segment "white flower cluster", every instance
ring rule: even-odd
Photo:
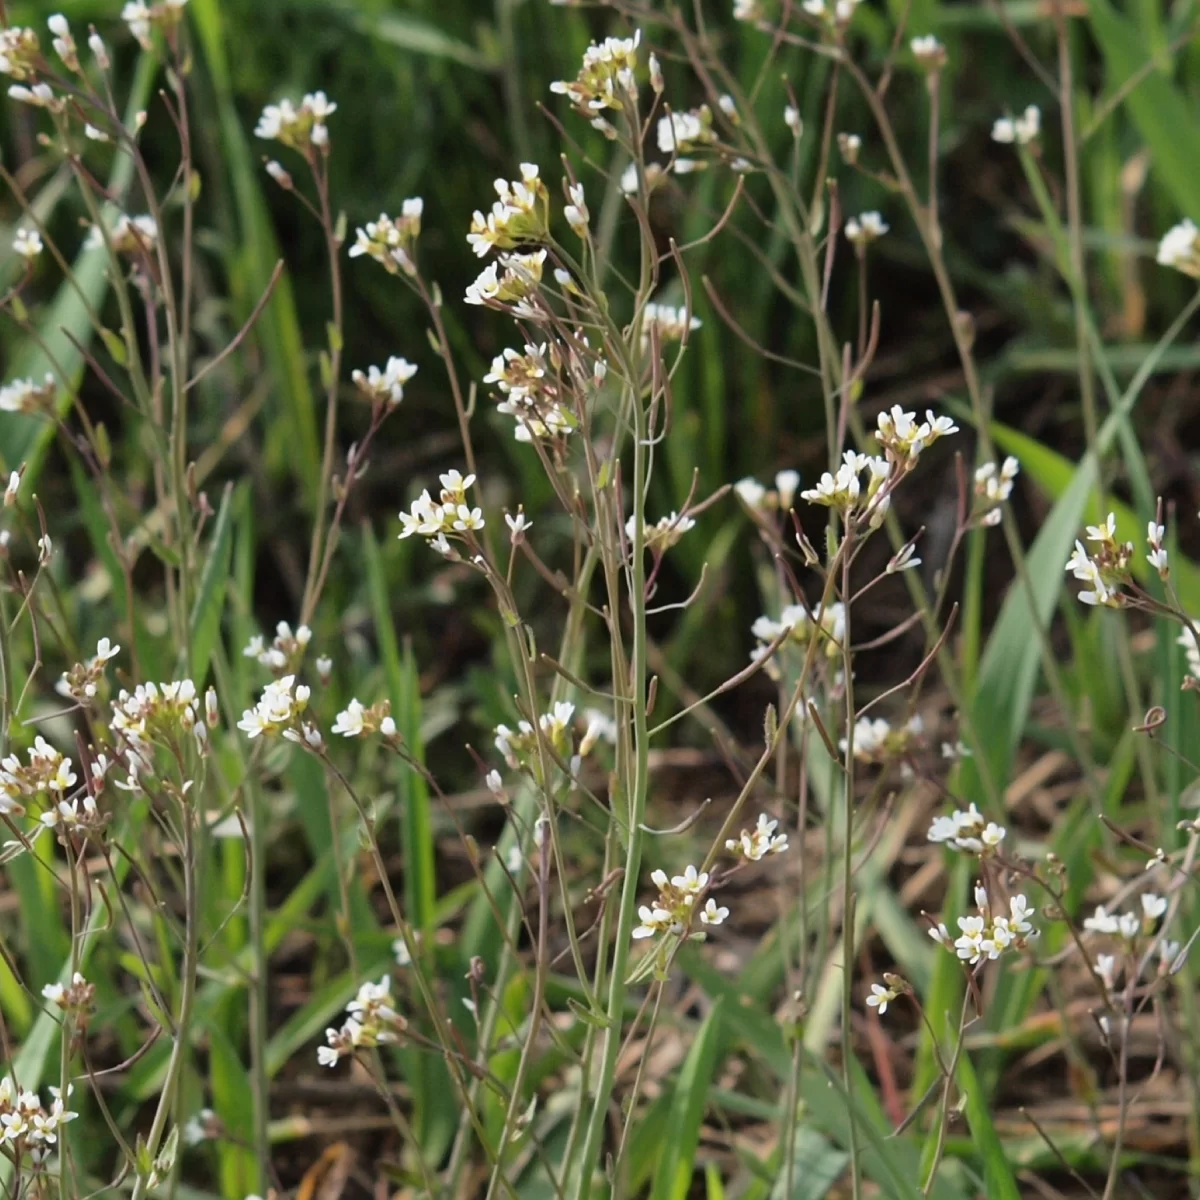
[[[11,753],[0,761],[0,813],[18,815],[24,811],[20,803],[21,799],[49,793],[54,804],[76,785],[77,778],[71,757],[64,755],[38,735],[28,753],[28,765],[23,765],[15,753]]]
[[[636,940],[663,934],[684,934],[691,925],[697,901],[708,885],[710,877],[708,872],[698,872],[694,866],[688,864],[683,874],[668,878],[663,870],[652,871],[651,880],[658,889],[658,896],[652,906],[639,906],[638,914],[641,922],[631,933]],[[729,914],[728,908],[721,907],[710,897],[698,913],[703,924],[716,926],[723,923]]]
[[[961,935],[953,940],[943,923],[929,930],[930,936],[947,949],[953,949],[958,957],[973,966],[985,960],[996,960],[1006,949],[1023,950],[1036,934],[1030,920],[1035,914],[1024,895],[1018,894],[1011,897],[1008,904],[1008,913],[993,913],[990,899],[984,886],[975,885],[976,914],[958,918],[957,923]]]
[[[277,674],[294,673],[303,658],[312,636],[311,628],[301,623],[293,633],[289,622],[279,621],[276,627],[276,635],[269,647],[265,645],[263,635],[254,635],[242,651],[243,657],[251,658]]]
[[[510,182],[503,179],[495,179],[494,184],[498,197],[487,215],[478,210],[474,212],[467,240],[475,254],[482,259],[494,249],[512,249],[523,243],[542,241],[548,232],[549,196],[536,164],[520,163],[521,179]]]
[[[0,412],[32,414],[49,410],[57,391],[55,380],[51,373],[47,373],[40,385],[35,383],[31,378],[14,380],[0,389]]]
[[[70,982],[67,986],[57,982],[45,984],[42,989],[42,997],[64,1011],[85,1017],[94,1000],[95,989],[80,972],[75,971]]]
[[[1153,893],[1143,893],[1140,897],[1141,912],[1126,912],[1111,915],[1103,906],[1098,906],[1092,916],[1084,919],[1082,928],[1087,932],[1118,937],[1127,943],[1133,943],[1141,936],[1154,934],[1158,920],[1167,912],[1168,902],[1166,898]]]
[[[621,111],[627,101],[636,91],[637,54],[642,34],[639,29],[632,38],[608,37],[603,42],[590,44],[584,53],[580,70],[575,81],[557,81],[550,84],[550,92],[567,96],[574,108],[607,136],[615,136],[615,130],[601,114],[606,110]]]
[[[399,404],[403,398],[403,386],[414,377],[419,368],[401,357],[389,356],[384,370],[371,365],[366,373],[358,369],[352,371],[351,377],[360,394],[374,405],[382,405],[390,408]]]
[[[108,238],[114,252],[135,257],[152,252],[158,237],[158,226],[154,217],[144,214],[131,217],[122,213],[109,231]],[[105,246],[104,235],[99,226],[92,225],[85,241],[85,248],[94,249]]]
[[[683,535],[695,527],[695,522],[690,516],[673,512],[652,524],[643,525],[643,537],[645,549],[657,557],[680,541]],[[636,533],[636,518],[632,516],[626,521],[625,534],[631,545]]]
[[[103,678],[106,664],[119,653],[121,646],[112,644],[109,638],[103,637],[97,643],[96,654],[85,663],[77,664],[68,672],[64,673],[56,686],[56,690],[61,694],[72,698],[81,703],[87,703],[95,699],[100,682]]]
[[[1161,239],[1157,251],[1157,263],[1170,267],[1196,278],[1200,278],[1200,230],[1191,219],[1186,219],[1171,228]]]
[[[403,200],[400,219],[394,219],[382,213],[377,220],[357,229],[355,242],[349,250],[349,257],[369,256],[392,274],[402,271],[411,276],[416,274],[415,247],[420,233],[423,210],[423,199],[416,197]]]
[[[700,328],[702,324],[699,318],[689,315],[686,308],[653,302],[649,302],[643,307],[642,344],[645,349],[650,343],[652,329],[656,334],[660,345],[673,341],[682,341],[689,332]]]
[[[919,714],[915,714],[903,725],[895,729],[885,718],[862,717],[856,720],[854,728],[853,753],[856,760],[867,764],[880,765],[909,755],[924,731],[924,723]],[[840,738],[838,747],[844,754],[849,748],[848,738]]]
[[[483,382],[495,385],[504,398],[497,405],[497,411],[515,418],[514,435],[517,441],[529,443],[536,438],[566,437],[576,428],[577,422],[573,413],[565,406],[560,374],[565,365],[558,344],[544,343],[540,345],[526,344],[522,353],[509,347],[493,359],[490,372],[483,377]],[[597,358],[590,371],[571,354],[570,371],[577,384],[599,387],[606,375],[605,363]]]
[[[12,246],[13,250],[17,255],[25,260],[27,264],[31,263],[40,256],[44,249],[41,237],[37,230],[20,227],[15,234]]]
[[[800,604],[785,606],[777,620],[764,615],[757,618],[751,626],[751,631],[760,644],[750,654],[752,661],[757,662],[765,656],[770,646],[786,632],[787,636],[785,644],[793,643],[803,646],[809,641],[815,628],[825,645],[825,652],[831,659],[839,654],[845,634],[845,608],[841,602],[835,602],[823,610],[819,603],[813,606],[811,618],[807,609]],[[771,678],[778,678],[778,672],[773,663],[768,663],[766,669]]]
[[[267,684],[253,709],[245,710],[237,726],[250,738],[278,733],[294,741],[304,741],[315,748],[321,744],[320,736],[313,726],[301,726],[301,718],[307,706],[312,690],[306,685],[296,685],[295,675],[287,675]]]
[[[1093,555],[1078,539],[1065,568],[1078,580],[1087,584],[1087,588],[1079,592],[1078,598],[1082,603],[1094,606],[1123,607],[1126,599],[1120,588],[1130,580],[1129,568],[1133,553],[1133,544],[1117,542],[1115,514],[1110,513],[1103,525],[1086,527],[1086,539],[1097,546]]]
[[[868,211],[846,221],[845,236],[857,248],[862,249],[885,235],[890,229],[878,211]]]
[[[811,503],[833,508],[846,517],[853,513],[866,518],[871,529],[877,529],[885,518],[890,506],[890,494],[881,490],[893,471],[887,458],[862,454],[848,449],[843,455],[843,461],[835,473],[824,472],[814,487],[801,491],[801,498]],[[860,477],[865,471],[866,475],[865,485]]]
[[[202,746],[206,740],[206,725],[200,714],[200,702],[191,678],[158,684],[151,682],[138,685],[132,693],[123,689],[112,705],[111,729],[121,743],[126,760],[127,782],[116,785],[124,790],[138,790],[140,777],[151,773],[155,748],[159,746],[178,752],[188,738]],[[215,708],[215,693],[210,689],[211,705]]]
[[[0,73],[19,81],[29,80],[36,77],[40,53],[39,39],[36,31],[28,27],[11,26],[0,30]]]
[[[664,154],[674,156],[672,168],[676,174],[687,174],[702,167],[704,163],[687,156],[703,146],[711,145],[716,139],[713,127],[713,113],[706,104],[696,109],[683,112],[672,112],[659,120],[657,127],[657,141],[659,150]]]
[[[1015,457],[1007,456],[998,471],[995,463],[989,462],[980,465],[975,471],[975,516],[984,526],[997,526],[1002,518],[1002,506],[1011,496],[1014,481],[1019,471],[1019,462]]]
[[[65,1108],[60,1089],[53,1087],[48,1089],[53,1099],[49,1108],[44,1107],[36,1093],[18,1090],[11,1077],[5,1076],[0,1082],[0,1140],[7,1152],[18,1159],[27,1152],[35,1163],[43,1162],[57,1142],[60,1127],[75,1119],[79,1115]]]
[[[286,99],[264,108],[255,130],[255,135],[261,139],[278,141],[283,145],[303,152],[315,147],[325,150],[329,142],[327,119],[337,110],[337,104],[330,101],[322,90],[305,95],[298,107]]]
[[[779,823],[763,812],[758,818],[756,826],[751,830],[743,829],[736,839],[730,839],[725,842],[726,850],[738,857],[754,862],[761,861],[766,855],[785,853],[788,849],[788,833],[774,833]]]
[[[332,733],[348,737],[363,737],[378,732],[387,738],[394,738],[397,733],[395,722],[390,713],[390,702],[385,699],[369,707],[365,707],[356,698],[352,698],[345,710],[339,712],[331,729]]]
[[[944,45],[933,35],[912,37],[910,44],[911,50],[917,63],[923,70],[930,71],[938,70],[945,66],[948,58]]]
[[[1006,117],[998,119],[994,122],[991,135],[993,141],[1003,144],[1029,145],[1039,137],[1041,128],[1040,109],[1034,105],[1028,105],[1021,116],[1014,118]]]
[[[947,816],[935,817],[926,835],[929,842],[942,844],[971,855],[982,856],[996,853],[1007,835],[1005,828],[985,819],[972,801],[967,811],[958,810]]]
[[[849,25],[861,0],[809,0],[803,0],[803,11],[809,15],[836,29],[843,30]]]
[[[318,1065],[334,1067],[341,1057],[353,1054],[358,1048],[368,1048],[397,1042],[408,1022],[396,1011],[391,991],[391,980],[385,976],[379,983],[369,982],[362,984],[355,998],[347,1005],[347,1018],[340,1028],[327,1028],[326,1033],[327,1045],[317,1048]]]
[[[155,28],[168,35],[174,29],[182,18],[182,11],[188,0],[161,0],[155,3],[146,3],[141,0],[129,0],[122,9],[121,17],[143,48],[149,50],[153,48],[152,35]]]
[[[770,511],[776,509],[785,512],[791,508],[800,480],[799,471],[788,469],[777,472],[774,479],[774,489],[770,490],[752,477],[746,477],[733,485],[733,490],[746,507],[754,511]]]
[[[427,489],[412,503],[408,513],[400,512],[399,517],[402,527],[399,536],[402,540],[416,533],[429,539],[434,548],[444,555],[451,554],[450,537],[468,539],[475,531],[484,528],[485,522],[480,507],[469,507],[465,494],[475,481],[475,475],[462,476],[456,469],[439,476],[442,487],[438,502],[433,500]]]
[[[945,416],[936,416],[927,409],[924,422],[917,422],[915,414],[904,411],[898,404],[890,410],[878,414],[875,438],[884,448],[889,458],[894,460],[907,470],[915,464],[921,452],[941,438],[960,431],[952,419]]]
[[[465,302],[475,305],[508,305],[515,316],[533,320],[539,319],[540,313],[530,299],[541,284],[547,251],[543,249],[530,253],[514,253],[501,255],[498,261],[490,263],[466,290]]]
[[[540,783],[541,779],[541,756],[539,748],[539,735],[559,759],[569,763],[572,777],[578,774],[583,757],[603,733],[603,727],[598,725],[593,730],[594,718],[589,717],[588,731],[577,753],[574,744],[575,722],[575,707],[571,702],[561,701],[555,703],[551,711],[541,714],[538,721],[538,732],[528,720],[520,720],[515,731],[504,724],[497,725],[494,732],[494,745],[511,770],[528,770]]]

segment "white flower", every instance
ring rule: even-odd
[[[727,840],[725,846],[728,851],[750,861],[759,861],[769,854],[778,854],[786,852],[788,848],[788,833],[775,834],[778,822],[764,813],[759,815],[755,829],[748,831],[743,829],[738,838]]]
[[[848,240],[857,247],[863,247],[883,236],[889,231],[889,227],[883,220],[880,213],[876,211],[868,211],[848,220],[845,227],[845,235]]]
[[[1159,264],[1174,268],[1194,277],[1200,277],[1200,230],[1191,219],[1186,219],[1170,229],[1162,238],[1159,244],[1156,257]]]
[[[774,480],[780,508],[786,510],[792,506],[795,494],[800,482],[800,473],[795,470],[789,469],[777,472]]]
[[[513,544],[519,543],[523,538],[526,531],[532,526],[532,522],[526,518],[522,509],[518,511],[516,516],[506,513],[505,520],[510,530]]]
[[[761,504],[767,493],[767,488],[750,477],[738,481],[733,486],[733,490],[746,506],[752,509],[757,509]]]
[[[866,1002],[869,1007],[877,1008],[881,1016],[886,1013],[889,1004],[897,999],[899,992],[889,987],[873,983],[871,987],[871,994],[867,997]]]
[[[4,507],[11,507],[16,501],[20,486],[21,478],[19,472],[12,470],[5,490],[3,502]]]
[[[995,121],[992,130],[992,139],[998,143],[1007,144],[1028,145],[1040,135],[1040,111],[1037,106],[1031,105],[1025,109],[1023,114],[1016,118],[1000,118]]]
[[[787,105],[784,109],[783,117],[784,123],[797,139],[801,137],[803,133],[803,123],[798,110],[794,105]]]
[[[1085,931],[1104,934],[1115,934],[1118,930],[1118,919],[1114,916],[1109,914],[1102,906],[1098,906],[1092,916],[1084,919],[1083,926]]]
[[[347,737],[354,737],[361,736],[364,731],[364,709],[361,703],[356,699],[352,698],[347,708],[338,714],[330,732]]]
[[[1144,921],[1149,924],[1153,922],[1167,911],[1168,903],[1167,898],[1151,893],[1143,893],[1140,898]]]
[[[352,380],[362,393],[368,398],[386,403],[391,406],[399,404],[403,397],[403,387],[416,373],[418,368],[403,358],[393,356],[388,359],[385,367],[382,371],[376,366],[369,367],[366,375],[360,370],[353,371],[351,376]]]
[[[659,150],[666,155],[689,148],[690,144],[704,140],[711,135],[696,112],[673,112],[660,119],[657,126],[657,140]]]
[[[568,191],[570,202],[564,209],[564,216],[573,231],[580,237],[586,237],[589,219],[589,212],[585,201],[584,186],[580,183],[576,183],[569,186]]]
[[[696,868],[689,864],[682,875],[674,876],[670,879],[672,886],[693,900],[702,892],[707,885],[710,875],[706,872],[698,873]]]
[[[701,911],[700,916],[702,923],[709,925],[718,925],[723,923],[729,915],[730,910],[726,907],[718,907],[715,901],[710,897]]]

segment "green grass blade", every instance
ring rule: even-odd
[[[690,1191],[701,1127],[718,1059],[724,1001],[718,998],[694,1038],[677,1080],[664,1142],[652,1193],[653,1200],[685,1200]]]
[[[208,556],[203,569],[189,624],[191,676],[198,690],[204,686],[214,647],[219,636],[232,550],[233,508],[233,488],[230,484],[224,491],[213,532]]]

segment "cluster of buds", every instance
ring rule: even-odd
[[[474,212],[467,241],[476,255],[482,259],[494,249],[508,250],[524,243],[543,241],[548,231],[549,211],[549,194],[544,182],[540,179],[538,165],[530,163],[520,163],[521,179],[512,182],[496,178],[494,185],[498,198],[487,215],[478,210]]]
[[[91,1014],[95,996],[95,987],[87,981],[81,973],[74,972],[70,983],[66,985],[58,982],[47,984],[42,988],[42,997],[75,1019],[77,1028],[85,1026]]]
[[[811,503],[833,508],[847,519],[853,514],[866,519],[872,529],[878,528],[885,518],[890,504],[890,494],[882,489],[892,473],[891,465],[888,459],[848,450],[843,453],[843,461],[835,473],[824,472],[814,488],[806,489],[800,493],[801,498]],[[860,477],[866,472],[865,481]]]
[[[330,102],[323,91],[306,94],[298,107],[286,98],[275,105],[266,105],[255,129],[256,136],[265,140],[273,140],[306,154],[314,147],[324,150],[328,147],[329,139],[327,120],[337,109],[336,103]]]
[[[342,1057],[354,1054],[356,1050],[396,1043],[407,1026],[407,1020],[395,1010],[390,980],[385,976],[378,984],[371,982],[364,983],[347,1007],[347,1018],[340,1028],[327,1028],[326,1033],[327,1045],[317,1048],[318,1064],[333,1068]]]
[[[642,318],[642,347],[644,351],[651,343],[652,333],[657,336],[658,345],[684,340],[687,334],[700,328],[702,324],[701,320],[690,313],[687,308],[649,301],[644,308]]]
[[[421,227],[423,200],[418,197],[403,200],[400,219],[394,219],[386,214],[356,230],[356,241],[349,251],[349,257],[369,256],[393,274],[403,271],[410,276],[416,274],[415,250]]]
[[[1200,278],[1200,230],[1191,219],[1186,219],[1171,228],[1160,240],[1157,251],[1157,263],[1170,267],[1195,278]]]
[[[301,625],[293,632],[288,622],[280,621],[276,627],[276,635],[270,646],[266,646],[262,635],[254,635],[243,650],[243,656],[255,660],[278,676],[285,674],[294,674],[302,661],[312,636],[311,629],[306,625]]]
[[[491,262],[465,291],[465,302],[474,305],[510,306],[514,316],[537,320],[539,313],[530,298],[536,294],[541,283],[547,251],[542,249],[531,253],[515,253],[502,255],[497,262]]]
[[[641,35],[639,29],[632,38],[609,37],[602,42],[590,44],[584,54],[580,70],[575,81],[557,81],[550,84],[550,92],[567,96],[574,108],[607,136],[615,136],[615,130],[601,114],[604,110],[621,111],[636,94],[637,53]]]
[[[994,462],[986,462],[975,470],[975,501],[973,517],[983,526],[997,526],[1002,518],[1002,505],[1010,498],[1014,481],[1019,471],[1019,463],[1015,457],[1007,456],[998,470]]]
[[[451,554],[450,537],[469,539],[474,532],[484,527],[485,522],[480,507],[469,507],[465,491],[475,483],[475,475],[462,476],[456,469],[440,476],[442,487],[438,501],[434,501],[427,489],[411,504],[409,513],[400,512],[399,517],[402,527],[399,536],[402,540],[416,533],[429,539],[434,548],[444,555]]]
[[[290,740],[316,747],[321,745],[320,733],[314,727],[301,721],[312,690],[306,685],[296,685],[295,675],[287,675],[266,685],[255,707],[244,711],[237,725],[249,738],[280,733]]]
[[[1131,582],[1130,565],[1135,551],[1132,543],[1117,541],[1115,514],[1109,513],[1104,525],[1086,527],[1086,539],[1098,547],[1092,555],[1078,539],[1065,568],[1078,580],[1089,585],[1077,595],[1081,602],[1092,606],[1121,607],[1127,602],[1121,589]]]
[[[898,404],[888,411],[878,414],[875,438],[884,449],[889,459],[897,462],[905,471],[914,466],[923,450],[945,436],[960,432],[951,418],[944,416],[935,417],[933,413],[927,410],[925,421],[918,423],[913,413],[904,412]]]
[[[1156,931],[1159,919],[1166,913],[1168,906],[1167,898],[1153,893],[1143,893],[1140,897],[1141,912],[1126,912],[1111,915],[1103,906],[1098,906],[1093,915],[1083,920],[1083,928],[1086,932],[1115,937],[1130,945],[1134,944],[1139,938],[1152,936]]]
[[[949,815],[942,815],[935,817],[927,833],[927,840],[933,843],[941,844],[970,855],[987,856],[996,854],[1006,836],[1006,829],[993,822],[987,821],[972,802],[967,810],[957,810]]]
[[[352,698],[345,710],[339,712],[332,727],[331,732],[348,738],[369,736],[377,732],[389,739],[395,738],[397,734],[395,722],[390,713],[390,701],[384,699],[369,707],[365,707],[356,698]]]
[[[657,558],[680,541],[683,535],[695,527],[695,521],[687,515],[673,512],[652,524],[644,524],[643,529],[644,548]],[[626,536],[632,546],[636,531],[636,518],[632,516],[626,521],[625,532]]]
[[[390,356],[383,370],[375,366],[370,366],[366,373],[357,369],[353,371],[351,377],[360,395],[374,406],[392,408],[399,404],[403,398],[403,386],[416,375],[418,368],[402,357]]]
[[[910,758],[924,731],[924,724],[919,714],[914,714],[905,724],[894,728],[886,719],[865,717],[855,721],[853,737],[853,755],[856,761],[871,765],[881,765]],[[850,748],[848,739],[840,738],[839,747],[843,754]]]
[[[23,764],[14,752],[0,761],[0,812],[18,814],[24,811],[20,803],[20,798],[28,798],[46,793],[61,798],[75,786],[77,778],[71,757],[64,755],[38,735],[28,753],[28,765]]]
[[[11,1078],[7,1076],[0,1080],[0,1141],[7,1153],[18,1160],[27,1153],[35,1164],[43,1162],[57,1142],[60,1127],[75,1119],[79,1114],[65,1109],[60,1089],[54,1087],[48,1088],[53,1100],[49,1108],[44,1107],[36,1093],[17,1090]]]
[[[163,0],[148,4],[139,0],[130,0],[124,7],[121,15],[133,35],[146,51],[153,48],[152,35],[156,29],[169,38],[174,32],[182,19],[182,11],[188,0]]]
[[[789,469],[778,472],[774,479],[774,488],[770,489],[751,477],[744,478],[733,485],[735,493],[745,506],[753,512],[765,512],[777,510],[785,512],[791,508],[800,482],[800,473],[794,470]]]
[[[108,232],[108,240],[113,252],[139,258],[150,253],[153,249],[158,237],[158,226],[154,217],[144,214],[131,217],[122,213]],[[104,234],[98,226],[92,225],[84,246],[90,249],[103,247],[105,243]]]
[[[709,884],[709,872],[698,872],[694,866],[688,865],[683,874],[668,878],[663,870],[655,870],[650,877],[659,893],[651,906],[639,906],[640,924],[631,932],[634,938],[639,939],[668,934],[679,936],[688,932],[698,907],[700,920],[705,925],[721,925],[730,913],[728,909],[717,905],[711,896],[701,909],[697,902]]]
[[[972,967],[986,960],[996,960],[1007,950],[1024,950],[1037,934],[1029,920],[1035,913],[1024,895],[1018,894],[1010,897],[1007,913],[994,911],[989,895],[982,885],[977,884],[974,891],[977,913],[958,918],[959,937],[952,939],[944,924],[939,924],[929,930],[930,936],[946,949],[953,950],[959,958]]]
[[[565,437],[577,427],[576,416],[562,403],[565,395],[560,376],[564,366],[562,352],[556,343],[539,345],[526,344],[521,353],[509,347],[493,359],[491,371],[483,377],[483,382],[493,384],[504,397],[497,406],[498,412],[514,417],[516,441],[531,442],[534,438]],[[603,381],[605,370],[603,362],[597,359],[590,378],[596,387]]]
[[[890,228],[878,212],[871,210],[847,220],[845,227],[845,236],[861,254],[872,243],[885,235]]]
[[[781,854],[788,850],[788,835],[784,833],[776,834],[777,821],[762,813],[758,818],[756,826],[752,830],[742,829],[737,838],[726,840],[725,849],[735,856],[751,862],[758,862],[769,854]]]
[[[0,412],[31,414],[52,414],[57,387],[53,374],[47,373],[42,383],[38,384],[31,379],[17,379],[0,388]]]
[[[805,646],[815,634],[823,641],[826,657],[833,658],[840,654],[845,634],[845,610],[842,602],[836,602],[823,609],[820,603],[813,606],[812,614],[801,604],[785,606],[777,620],[764,615],[756,619],[750,630],[759,643],[751,655],[751,660],[756,662],[767,654],[769,647],[786,633],[785,644]],[[769,663],[767,669],[772,678],[778,677]]]
[[[994,122],[992,130],[992,140],[1001,144],[1016,144],[1022,146],[1029,145],[1039,137],[1041,126],[1040,110],[1037,106],[1029,105],[1020,116],[999,118]]]
[[[95,699],[103,679],[106,665],[120,650],[120,646],[112,644],[109,638],[105,637],[98,640],[96,654],[85,663],[76,664],[62,676],[55,689],[61,694],[72,698],[81,704],[89,704]]]

